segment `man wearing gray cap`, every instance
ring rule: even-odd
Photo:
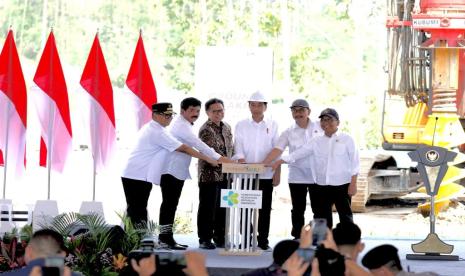
[[[313,137],[324,134],[318,121],[314,122],[309,119],[311,111],[308,102],[303,99],[296,99],[290,107],[291,111],[295,123],[287,129],[281,134],[275,147],[267,156],[263,163],[268,164],[281,155],[286,148],[289,147],[289,154],[307,144]],[[315,183],[310,166],[311,161],[309,156],[298,160],[294,163],[289,165],[288,181],[292,203],[291,220],[292,218],[292,229],[291,234],[295,239],[299,239],[301,230],[304,224],[305,219],[304,215],[306,208],[307,196],[310,192],[310,186]]]
[[[325,218],[330,229],[332,228],[332,206],[335,205],[338,213],[340,222],[353,222],[353,217],[351,207],[351,196],[355,195],[357,191],[356,185],[359,166],[358,150],[352,137],[342,132],[338,129],[339,123],[339,116],[336,110],[331,108],[326,108],[321,113],[319,117],[321,127],[324,131],[324,135],[314,137],[311,141],[292,153],[288,156],[284,156],[273,164],[273,169],[276,169],[280,164],[284,163],[293,164],[299,160],[310,155],[310,165],[316,185],[311,186],[310,198],[312,209],[314,214],[314,218]]]

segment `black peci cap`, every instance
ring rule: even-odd
[[[173,107],[171,103],[156,103],[152,105],[152,112],[157,113],[167,114],[168,115],[173,114],[177,114],[173,111]]]

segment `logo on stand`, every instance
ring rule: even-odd
[[[437,161],[439,157],[439,153],[435,150],[430,150],[426,152],[426,158],[428,161],[433,162]]]

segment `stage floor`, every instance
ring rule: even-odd
[[[368,237],[364,237],[365,249],[360,258],[369,250],[375,246],[388,243],[397,247],[403,264],[404,270],[410,269],[410,271],[418,272],[429,271],[435,272],[441,275],[463,275],[465,270],[465,264],[464,260],[465,254],[465,240],[446,240],[444,241],[455,246],[452,255],[458,255],[460,259],[457,261],[406,260],[406,254],[413,253],[410,248],[411,244],[418,242],[422,240],[394,239],[388,239]],[[189,250],[198,250],[206,255],[206,263],[211,275],[225,276],[226,275],[240,275],[249,270],[261,267],[265,267],[272,263],[272,252],[264,252],[259,256],[225,256],[218,254],[221,249],[211,250],[203,250],[198,248],[198,240],[195,234],[190,235],[175,235],[175,238],[178,242],[189,245]],[[283,238],[270,237],[270,245],[273,246]]]

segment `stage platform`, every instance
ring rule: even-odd
[[[360,258],[370,249],[378,245],[387,243],[392,244],[397,247],[405,270],[409,269],[416,272],[430,271],[438,273],[440,275],[464,275],[465,267],[464,256],[465,258],[465,240],[446,240],[444,241],[455,246],[453,254],[459,256],[459,261],[406,260],[406,254],[413,253],[410,248],[411,244],[419,242],[421,240],[397,239],[386,239],[378,237],[362,237],[365,244],[365,249]],[[259,256],[223,256],[218,253],[222,249],[210,250],[203,250],[198,248],[198,238],[193,234],[191,235],[175,235],[175,238],[178,242],[189,245],[189,250],[194,250],[202,252],[206,255],[206,264],[211,276],[225,276],[240,275],[248,271],[256,268],[265,267],[272,263],[272,252],[264,252]],[[270,237],[270,245],[272,246],[284,238]]]

